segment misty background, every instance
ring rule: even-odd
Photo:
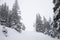
[[[42,17],[45,16],[48,21],[50,17],[53,18],[53,8],[54,6],[52,2],[54,1],[52,0],[18,0],[18,4],[21,12],[22,20],[22,21],[26,27],[26,31],[34,31],[35,30],[33,26],[36,20],[36,14],[39,13]],[[12,7],[14,3],[15,0],[0,0],[0,5],[4,3],[5,1],[6,3],[9,7],[9,9],[12,9]]]

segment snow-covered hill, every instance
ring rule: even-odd
[[[20,33],[19,33],[13,29],[9,28],[5,28],[8,30],[8,35],[7,33],[8,37],[5,37],[5,36],[2,31],[2,27],[4,27],[0,25],[0,40],[60,40],[60,39],[55,38],[51,38],[50,36],[42,34],[43,33],[40,33],[32,31],[27,31]]]

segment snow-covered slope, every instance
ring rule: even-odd
[[[8,35],[7,33],[8,37],[5,37],[5,36],[2,31],[2,27],[4,26],[0,26],[0,40],[60,40],[60,39],[52,38],[50,36],[42,34],[43,33],[39,33],[32,31],[27,31],[20,33],[19,33],[13,29],[9,28],[7,28],[8,32]]]

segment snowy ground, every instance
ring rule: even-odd
[[[43,33],[40,33],[32,31],[27,31],[20,33],[19,33],[13,29],[7,28],[8,32],[8,37],[4,37],[6,36],[2,33],[2,26],[0,26],[0,40],[60,40],[60,39],[55,38],[51,38],[50,36],[42,34]]]

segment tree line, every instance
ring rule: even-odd
[[[58,28],[59,31],[57,31],[57,27],[55,30],[53,22],[50,17],[48,21],[47,20],[44,16],[42,21],[42,18],[39,13],[37,14],[36,15],[36,21],[34,27],[35,25],[35,28],[36,32],[40,32],[48,35],[54,38],[56,37],[60,38],[59,34],[60,36],[60,31],[59,33],[60,29]],[[55,26],[57,26],[56,23]]]

